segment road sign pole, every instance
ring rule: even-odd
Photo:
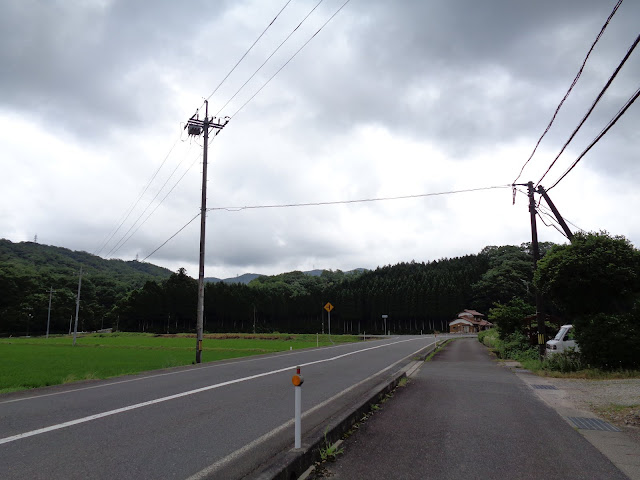
[[[331,310],[329,310],[328,313],[328,332],[329,338],[331,335]]]

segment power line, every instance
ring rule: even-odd
[[[256,75],[275,54],[288,40],[298,29],[317,8],[324,0],[320,0],[307,14],[302,20],[277,47],[266,59],[254,72],[230,98],[218,111],[214,116],[218,116],[220,113]]]
[[[231,117],[232,119],[236,115],[264,89],[279,72],[285,68],[312,39],[340,12],[351,0],[346,0],[334,13],[292,56],[269,78],[240,108],[239,107]]]
[[[117,248],[119,249],[131,239],[137,232],[149,219],[156,211],[161,205],[164,201],[172,192],[175,188],[191,169],[195,164],[199,158],[199,154],[197,156],[189,167],[176,182],[168,192],[140,224],[122,244]]]
[[[197,214],[182,227],[164,242],[158,247],[143,259],[143,263],[145,261],[149,258],[176,236],[190,224],[197,218],[201,215],[199,211]]]
[[[362,199],[318,202],[296,203],[284,204],[260,205],[237,207],[215,207],[207,208],[207,211],[217,211],[224,210],[233,212],[252,209],[261,209],[284,208],[298,207],[319,206],[329,205],[350,204],[385,201],[429,197],[481,191],[495,189],[511,188],[511,184],[503,185],[468,189],[431,193],[409,195],[390,197],[385,197]]]
[[[592,105],[576,128],[574,130],[571,135],[540,179],[537,183],[536,186],[544,179],[568,145],[573,139],[579,130],[583,125],[615,78],[633,51],[640,41],[640,35],[638,35],[622,60],[596,98]]]
[[[547,192],[556,186],[578,163],[591,148],[602,138],[636,100],[640,95],[640,87],[618,112],[598,135],[578,157],[574,162],[552,186],[546,190]]]
[[[208,211],[217,211],[221,210],[234,211],[249,209],[283,208],[327,205],[348,204],[395,200],[436,196],[473,192],[496,189],[511,188],[511,184],[504,185],[467,189],[423,194],[388,197],[354,200],[323,202],[312,202],[306,203],[274,205],[263,205],[240,207],[214,207],[205,209]],[[158,247],[143,259],[144,262],[159,250],[182,231],[200,215],[199,212],[177,231]]]
[[[562,235],[566,238],[568,239],[567,235],[553,222],[549,224],[547,224],[542,216],[540,211],[537,212],[538,217],[545,226],[554,228]],[[553,218],[550,214],[545,213],[549,218],[553,219]]]
[[[158,197],[169,181],[171,179],[190,152],[191,146],[186,153],[157,192],[137,218],[116,244],[111,249],[106,255],[107,258],[113,253],[115,254],[135,233],[137,229],[128,237],[127,236],[140,220]],[[165,196],[151,213],[150,216],[154,213],[157,208],[167,197],[173,190],[179,181],[183,178],[193,165],[193,163],[183,174],[178,181]]]
[[[243,60],[258,42],[264,35],[267,31],[275,22],[279,16],[281,14],[291,1],[292,0],[288,0],[272,20],[258,37],[226,75],[213,91],[206,99],[208,101],[217,91]]]
[[[543,205],[539,205],[539,207],[538,207],[542,212],[543,213],[548,216],[554,220],[554,222],[558,222],[555,216],[548,208]],[[569,220],[566,217],[562,216],[561,218],[567,223],[574,227],[577,231],[578,230],[582,232],[585,232],[585,230]]]
[[[137,198],[127,211],[124,216],[115,228],[106,236],[108,237],[102,244],[93,254],[98,255],[113,238],[124,224],[140,201],[162,168],[180,140],[180,136],[179,136],[169,150],[169,151],[160,165]]]
[[[612,11],[602,27],[596,38],[592,44],[577,74],[573,80],[569,88],[557,107],[549,123],[538,140],[530,156],[525,162],[513,183],[517,182],[521,176],[526,166],[530,161],[536,152],[539,145],[551,127],[560,109],[576,84],[582,73],[586,65],[588,59],[595,46],[603,34],[610,21],[620,6],[623,0],[618,0]]]

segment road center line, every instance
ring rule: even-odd
[[[224,457],[204,469],[189,477],[187,480],[201,480],[207,478],[236,459],[246,454],[251,450],[275,436],[281,432],[294,425],[294,418],[283,424]],[[302,418],[305,419],[314,412],[324,407],[354,389],[357,388],[371,379],[389,370],[407,358],[411,357],[433,344],[434,342],[422,347],[419,349],[368,377],[336,394],[328,399],[307,410],[302,414]]]
[[[33,436],[65,428],[133,410],[168,401],[235,384],[292,370],[294,367],[286,367],[280,369],[274,370],[211,385],[204,387],[135,404],[65,422],[0,439],[0,445]],[[307,366],[329,362],[360,353],[420,339],[418,337],[375,346],[351,352],[320,360],[300,364],[299,366]]]

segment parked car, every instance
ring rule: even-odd
[[[551,355],[563,352],[570,348],[576,351],[579,351],[579,347],[573,337],[573,325],[563,325],[553,340],[546,341],[546,351],[547,355]]]

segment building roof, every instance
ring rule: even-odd
[[[449,321],[449,326],[453,325],[462,324],[474,325],[478,323],[469,319],[463,318],[457,318],[450,322]]]
[[[474,316],[479,316],[484,317],[485,315],[481,313],[476,311],[477,310],[465,309],[464,312],[472,314]]]

